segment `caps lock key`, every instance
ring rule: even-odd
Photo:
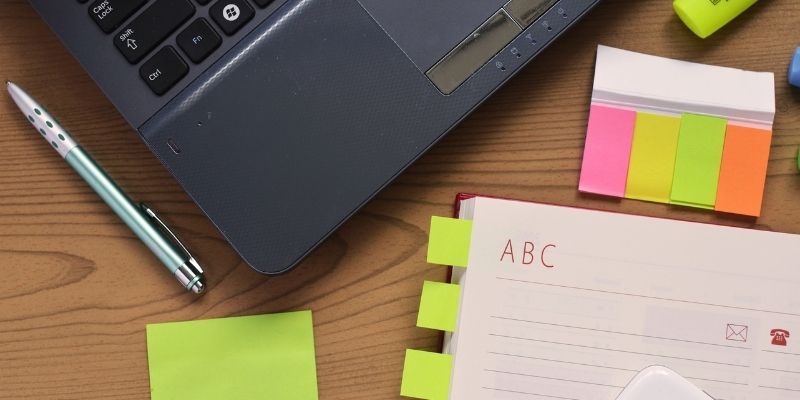
[[[115,29],[126,19],[146,3],[147,0],[97,0],[90,5],[88,10],[91,17],[97,24],[104,33],[109,33]]]

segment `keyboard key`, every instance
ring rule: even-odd
[[[232,35],[254,16],[254,9],[244,0],[220,0],[210,7],[209,12],[212,18],[227,35]]]
[[[189,68],[176,52],[172,46],[166,46],[153,55],[149,60],[142,64],[139,71],[140,76],[155,94],[160,95],[164,94],[184,76],[188,73]]]
[[[120,26],[125,20],[147,2],[147,0],[96,0],[90,6],[88,10],[89,14],[104,33],[109,33]]]
[[[253,0],[259,7],[263,8],[271,4],[275,0]]]
[[[194,14],[195,7],[187,0],[157,0],[117,33],[114,39],[114,44],[130,63],[134,64],[138,62],[184,22]]]
[[[221,38],[213,29],[204,18],[199,18],[192,23],[175,37],[178,45],[194,63],[199,63],[218,47],[221,45]]]

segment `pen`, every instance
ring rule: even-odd
[[[22,89],[14,83],[7,81],[8,92],[19,108],[36,129],[65,160],[88,184],[156,256],[186,289],[199,294],[205,290],[203,270],[186,248],[163,222],[154,211],[144,204],[137,204],[132,201],[90,156],[45,109]]]

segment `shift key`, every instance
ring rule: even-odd
[[[114,38],[114,43],[117,48],[130,63],[134,64],[139,61],[194,14],[195,7],[187,0],[158,0],[122,28]]]

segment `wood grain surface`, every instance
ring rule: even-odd
[[[794,162],[800,138],[799,94],[785,83],[788,61],[799,43],[800,2],[793,0],[763,1],[709,40],[696,39],[674,15],[668,0],[605,0],[594,12],[521,73],[345,225],[294,271],[278,278],[266,279],[246,266],[151,153],[27,3],[22,0],[0,0],[0,78],[15,80],[42,101],[130,194],[160,210],[207,267],[210,291],[200,298],[184,292],[114,214],[36,134],[3,92],[0,97],[0,399],[149,399],[145,325],[150,323],[310,309],[314,312],[319,388],[321,399],[397,399],[405,348],[438,350],[440,334],[414,327],[422,281],[446,279],[447,270],[425,263],[427,231],[430,215],[450,215],[454,195],[461,191],[683,219],[800,233],[800,177]],[[694,61],[776,73],[778,111],[771,154],[763,215],[758,221],[636,201],[619,201],[580,195],[576,192],[597,43]]]

